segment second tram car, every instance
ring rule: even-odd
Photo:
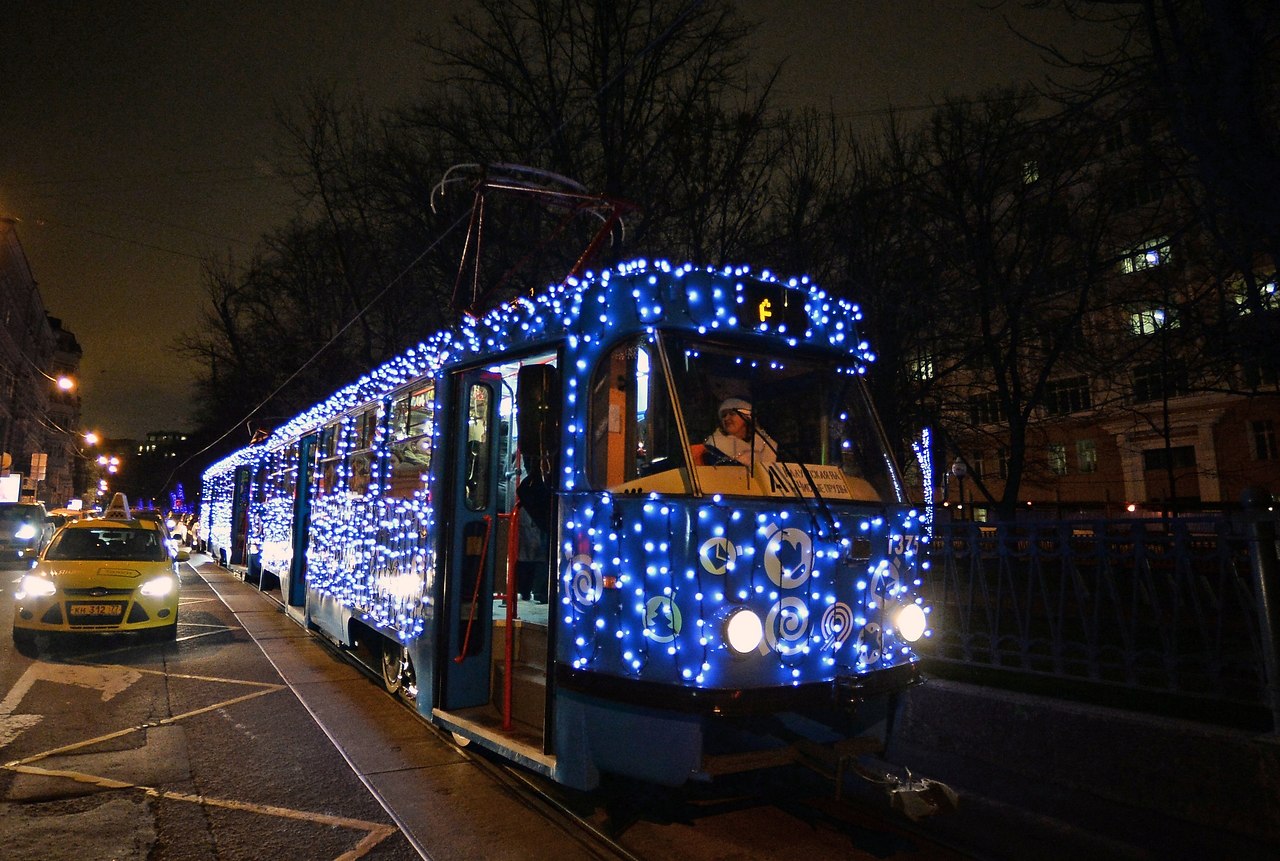
[[[364,652],[389,689],[462,743],[474,742],[572,787],[591,788],[608,772],[673,786],[717,772],[717,755],[739,751],[743,728],[759,717],[809,711],[832,714],[918,681],[917,640],[929,635],[929,612],[918,592],[928,528],[926,511],[911,504],[863,384],[871,353],[856,331],[860,310],[803,279],[785,280],[744,268],[705,269],[639,260],[559,285],[438,333],[206,471],[201,514],[211,553],[279,590],[287,613],[342,646]],[[736,417],[748,425],[749,443],[735,459],[710,443]]]

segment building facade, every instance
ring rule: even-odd
[[[73,333],[63,328],[60,319],[49,317],[16,231],[16,220],[0,218],[0,448],[0,475],[22,475],[21,496],[41,500],[51,507],[61,507],[80,494],[75,482],[80,470],[80,399],[73,387],[82,353]]]

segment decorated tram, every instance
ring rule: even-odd
[[[859,309],[808,282],[740,268],[710,269],[641,260],[578,277],[438,333],[208,469],[203,478],[201,517],[212,553],[265,588],[278,589],[281,604],[301,623],[368,661],[390,690],[461,743],[479,744],[571,787],[591,788],[608,772],[673,786],[718,773],[762,718],[818,713],[846,732],[858,708],[919,681],[916,642],[929,635],[929,610],[918,593],[928,534],[927,510],[911,503],[863,383],[873,354],[858,333]]]

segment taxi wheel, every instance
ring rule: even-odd
[[[156,641],[165,642],[171,642],[176,640],[177,628],[176,620],[172,623],[161,628],[153,629],[152,636]]]
[[[29,657],[35,657],[38,653],[35,632],[28,630],[15,628],[13,631],[13,641],[18,652],[24,656]]]

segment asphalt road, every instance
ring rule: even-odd
[[[575,859],[605,857],[571,826],[494,778],[493,771],[451,745],[441,733],[414,718],[366,675],[283,613],[278,603],[199,555],[184,566],[177,643],[149,642],[122,636],[39,641],[35,658],[17,653],[10,638],[15,573],[4,572],[0,611],[0,857],[7,861],[34,859],[147,859],[153,861],[252,859]],[[612,801],[577,798],[588,820],[621,836],[631,855],[645,859],[799,857],[810,859],[907,859],[963,857],[846,806],[828,810],[831,786],[817,787],[818,802],[780,804],[772,790],[708,799],[656,791],[637,799],[634,786]]]
[[[9,861],[32,859],[148,859],[154,861],[225,859],[443,859],[540,857],[545,849],[567,859],[587,857],[561,830],[533,811],[505,802],[500,788],[434,730],[414,719],[361,673],[281,613],[279,607],[214,565],[184,565],[177,643],[167,644],[120,636],[69,641],[40,638],[35,659],[18,654],[10,638],[15,574],[5,573],[0,620],[0,856]]]

